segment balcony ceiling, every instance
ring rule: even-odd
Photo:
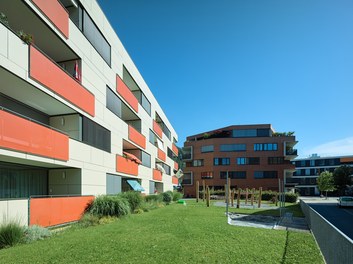
[[[0,92],[21,102],[24,104],[28,105],[35,109],[48,115],[56,115],[76,113],[74,110],[33,86],[22,79],[4,69],[5,68],[0,67]]]
[[[60,62],[70,60],[77,59],[78,57],[60,38],[51,28],[50,29],[28,5],[21,0],[0,0],[0,11],[6,15],[8,19],[9,25],[12,30],[16,32],[22,30],[26,33],[31,34],[35,45],[44,52],[56,62]]]

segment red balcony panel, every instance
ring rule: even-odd
[[[119,172],[135,176],[138,176],[138,164],[135,162],[127,158],[117,155],[116,158],[116,171]]]
[[[166,153],[163,151],[159,149],[158,150],[158,159],[159,159],[165,162],[166,160]]]
[[[162,181],[162,172],[156,169],[153,169],[153,179],[158,181]]]
[[[172,179],[172,184],[176,184],[176,186],[179,182],[177,177],[175,176],[173,176]]]
[[[66,9],[62,6],[58,0],[32,0],[32,1],[44,14],[53,24],[68,40],[69,37],[69,14]]]
[[[144,149],[146,148],[146,140],[145,136],[144,136],[136,130],[136,129],[129,125],[129,140],[133,142],[139,146]]]
[[[69,140],[68,136],[57,131],[36,123],[30,121],[24,118],[14,115],[3,110],[0,110],[0,147],[3,148],[26,153],[67,161],[69,157]]]
[[[153,121],[153,130],[161,139],[162,137],[162,129],[158,123],[154,120]]]
[[[177,162],[174,162],[174,169],[177,170],[179,169],[179,166]]]
[[[69,75],[55,63],[33,46],[30,46],[30,77],[35,80],[39,82],[68,101],[75,105],[92,116],[96,115],[95,114],[95,99],[94,95],[87,90],[78,82]]]
[[[30,225],[38,225],[46,227],[51,226],[77,221],[81,218],[88,204],[93,200],[94,200],[94,196],[82,196],[77,197],[66,197],[44,198],[30,198],[30,214]]]
[[[172,146],[172,150],[178,157],[178,148],[177,147],[173,142]]]
[[[138,100],[124,82],[119,76],[117,76],[117,80],[116,89],[119,95],[121,95],[128,104],[138,113]]]

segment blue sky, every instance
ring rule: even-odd
[[[298,0],[294,1],[272,0],[120,0],[98,0],[99,3],[122,42],[163,109],[179,136],[178,146],[182,146],[187,136],[230,125],[270,123],[277,132],[294,131],[299,142],[297,146],[300,156],[305,157],[312,153],[326,155],[353,154],[353,124],[352,120],[353,76],[353,1],[343,0]]]

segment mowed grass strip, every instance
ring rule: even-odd
[[[284,231],[232,226],[228,225],[224,212],[224,208],[212,206],[208,208],[202,203],[197,204],[193,201],[187,201],[187,206],[175,204],[140,215],[132,215],[110,224],[80,229],[71,228],[46,240],[27,245],[22,245],[0,251],[0,263],[7,263],[323,263],[322,257],[310,233],[295,233]]]

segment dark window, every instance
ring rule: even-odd
[[[174,153],[168,146],[167,149],[167,155],[170,159],[175,160],[178,158]]]
[[[223,152],[233,152],[242,151],[246,151],[246,144],[224,144],[220,145],[220,151]]]
[[[236,161],[237,161],[237,165],[256,165],[260,164],[260,158],[256,157],[251,157],[247,158],[243,157],[238,157]]]
[[[230,158],[214,158],[214,164],[215,166],[222,165],[230,165]]]
[[[255,129],[237,129],[233,130],[233,134],[232,132],[233,137],[256,137],[257,135],[257,130]]]
[[[122,103],[119,97],[107,86],[106,91],[106,107],[116,115],[120,118],[121,118],[121,109]]]
[[[209,152],[213,152],[214,150],[214,146],[212,145],[208,145],[206,146],[201,146],[201,151],[202,153]]]
[[[231,179],[246,179],[246,171],[229,171],[228,173],[228,177]],[[226,179],[227,173],[226,171],[221,171],[220,174],[220,179]]]
[[[92,121],[86,117],[82,116],[82,142],[105,151],[110,152],[111,150],[111,132],[103,127]]]
[[[260,179],[277,178],[278,176],[278,172],[276,171],[255,171],[254,174],[254,178],[256,179]]]
[[[193,177],[191,172],[184,172],[182,183],[182,185],[193,185]]]
[[[268,157],[268,164],[284,164],[284,157]]]
[[[141,104],[142,106],[146,111],[150,116],[151,114],[151,104],[147,98],[142,92],[141,95]]]
[[[257,137],[269,137],[270,135],[270,129],[257,129]]]

